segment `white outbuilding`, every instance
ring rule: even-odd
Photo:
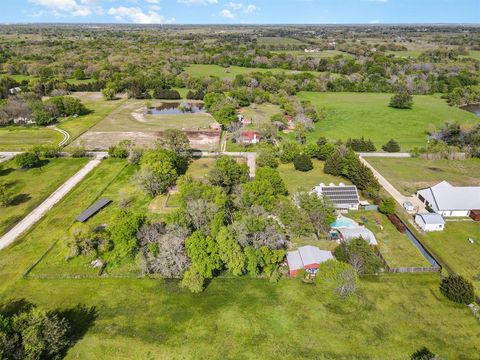
[[[445,222],[443,218],[440,214],[434,213],[418,213],[415,217],[415,222],[422,230],[427,232],[432,231],[443,231],[445,227]]]

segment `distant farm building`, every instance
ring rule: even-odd
[[[259,133],[255,131],[245,131],[241,133],[240,138],[240,142],[246,144],[256,144],[260,142],[261,137]]]
[[[415,222],[422,230],[427,232],[432,231],[443,231],[445,227],[445,221],[441,215],[436,213],[418,213],[415,217]]]
[[[336,185],[332,183],[328,185],[321,183],[320,185],[316,186],[313,190],[319,197],[324,196],[333,203],[336,208],[340,210],[346,211],[351,210],[358,210],[359,208],[360,200],[356,185],[346,185],[342,183]]]
[[[332,253],[329,251],[320,250],[318,247],[308,245],[298,248],[297,250],[291,251],[287,253],[287,262],[289,269],[290,276],[295,277],[299,271],[304,270],[311,274],[315,274],[318,270],[320,264],[330,259],[334,259]]]
[[[480,210],[480,186],[466,186],[458,187],[452,185],[446,181],[442,181],[442,182],[434,186],[417,191],[417,196],[425,205],[429,207],[435,212],[445,217],[465,217],[469,216],[472,210]]]

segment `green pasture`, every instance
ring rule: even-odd
[[[335,93],[301,92],[297,95],[300,100],[310,100],[319,110],[324,109],[327,113],[327,117],[316,124],[314,131],[307,134],[307,140],[316,141],[320,136],[324,136],[333,141],[338,140],[346,140],[350,138],[358,138],[362,136],[372,139],[379,150],[389,139],[393,138],[400,143],[402,150],[407,151],[415,147],[425,146],[428,131],[433,128],[440,128],[446,121],[457,121],[462,124],[473,124],[478,123],[478,118],[472,113],[450,106],[437,96],[427,95],[420,95],[414,96],[414,104],[412,109],[395,109],[388,106],[392,94],[380,93]]]

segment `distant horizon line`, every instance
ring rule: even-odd
[[[132,26],[163,26],[167,27],[182,26],[239,26],[243,27],[254,26],[353,26],[401,26],[405,25],[412,26],[446,26],[476,26],[480,27],[480,23],[468,22],[435,22],[413,23],[403,22],[367,23],[252,23],[248,24],[242,23],[171,23],[167,24],[161,23],[144,24],[140,23],[121,23],[99,22],[0,22],[0,26],[11,25],[87,25]]]

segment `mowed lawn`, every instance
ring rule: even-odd
[[[384,158],[370,157],[365,159],[401,192],[406,195],[410,195],[414,193],[419,189],[429,187],[445,180],[456,186],[480,186],[480,159],[476,158],[461,160],[428,160],[417,158]]]
[[[474,283],[476,290],[478,296],[480,293],[480,223],[469,220],[447,220],[444,231],[440,232],[431,232],[421,236],[421,241],[433,251],[440,261],[447,265],[453,271],[464,276]],[[474,240],[473,244],[469,242],[469,238]]]
[[[408,238],[406,234],[399,232],[386,216],[378,212],[372,211],[350,211],[346,216],[351,218],[360,223],[363,223],[367,228],[373,232],[378,242],[378,247],[382,255],[390,268],[403,267],[428,267],[430,264]]]
[[[388,106],[392,94],[380,93],[335,93],[301,92],[297,95],[300,100],[310,100],[319,110],[324,108],[327,112],[326,119],[319,121],[316,126],[314,131],[307,134],[307,140],[316,141],[320,136],[324,136],[331,140],[346,140],[350,138],[358,138],[362,136],[372,139],[379,150],[389,139],[393,138],[398,141],[403,151],[408,151],[415,147],[425,146],[427,132],[433,127],[440,128],[446,121],[457,121],[463,124],[474,124],[479,122],[478,116],[460,109],[448,106],[445,101],[436,96],[426,95],[414,96],[414,104],[412,109],[395,109]]]
[[[252,121],[252,125],[246,126],[250,128],[255,128],[267,121],[269,122],[272,116],[278,114],[283,114],[283,110],[277,105],[265,103],[266,104],[251,105],[247,107],[240,108],[238,112],[242,115],[247,119]]]
[[[290,194],[292,194],[297,191],[304,190],[309,190],[321,183],[327,184],[332,183],[339,184],[341,181],[345,184],[350,184],[349,180],[343,178],[325,174],[323,170],[324,162],[322,161],[312,159],[314,168],[312,170],[305,172],[295,170],[293,163],[279,165],[278,170]]]
[[[0,128],[0,151],[23,151],[31,149],[33,146],[42,145],[57,145],[63,138],[62,134],[50,128],[38,127],[30,127],[11,126]]]
[[[78,170],[88,162],[88,159],[76,158],[60,158],[56,159],[49,159],[47,163],[41,167],[27,170],[20,169],[15,165],[14,160],[4,163],[0,171],[0,183],[6,184],[9,192],[13,198],[13,204],[7,207],[0,207],[0,236],[19,221],[52,193],[69,178],[75,174]]]

